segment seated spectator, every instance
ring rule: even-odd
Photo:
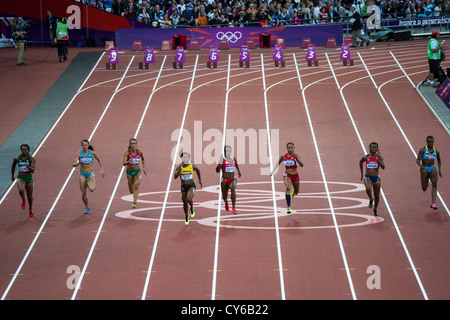
[[[205,7],[205,12],[207,16],[208,19],[211,20],[213,18],[215,10],[216,11],[218,11],[217,4],[217,2],[213,1]]]
[[[122,12],[122,16],[127,18],[135,20],[136,18],[136,11],[137,9],[135,3],[131,1],[130,3],[130,0],[127,4],[127,6],[124,12]]]
[[[208,25],[213,26],[219,26],[221,23],[219,16],[219,14],[217,10],[214,10],[213,13],[212,18],[208,20]]]
[[[321,12],[319,14],[319,23],[323,24],[324,23],[328,23],[328,11],[327,13],[326,8],[324,5],[321,9]]]
[[[163,18],[164,13],[161,9],[160,11],[160,7],[157,3],[153,8],[152,16],[151,17],[153,21],[157,21]]]
[[[245,22],[247,22],[248,17],[245,11],[245,7],[243,4],[239,10],[235,18],[235,26],[243,27]]]
[[[294,10],[293,15],[291,19],[291,24],[294,25],[299,25],[301,24],[301,20],[298,14],[299,11]]]
[[[177,5],[178,12],[180,16],[180,19],[182,14],[186,8],[185,1],[183,0],[179,0],[179,3]]]
[[[247,26],[260,26],[259,21],[256,16],[256,12],[254,10],[250,15],[248,19],[247,20]]]
[[[182,12],[182,16],[183,16],[186,23],[191,26],[195,26],[195,19],[197,18],[194,18],[194,7],[191,7],[187,5],[185,10]],[[180,21],[181,23],[181,20]]]
[[[433,2],[432,4],[430,0],[426,0],[426,1],[423,7],[425,15],[427,16],[431,16],[433,12],[434,8]]]
[[[167,13],[163,13],[163,16],[158,20],[158,24],[160,28],[167,28],[171,27],[171,23],[168,18]]]
[[[171,26],[175,28],[177,27],[180,21],[180,15],[179,15],[177,10],[174,10],[172,13],[172,14],[169,19],[171,23]]]
[[[208,25],[208,21],[209,22],[205,12],[204,6],[203,5],[200,9],[200,11],[199,15],[197,19],[197,26],[203,27]]]
[[[220,13],[220,26],[225,27],[229,27],[231,24],[229,20],[225,15],[224,13]]]
[[[233,14],[230,6],[228,4],[225,9],[225,10],[224,14],[226,19],[230,22],[233,20]]]
[[[188,27],[189,25],[184,15],[181,15],[179,19],[179,21],[177,25],[177,27]]]
[[[278,19],[279,25],[284,26],[290,24],[291,18],[287,12],[287,10],[286,8],[282,8],[281,14],[278,15]]]
[[[340,17],[336,10],[335,9],[333,5],[329,5],[331,6],[328,6],[328,21],[331,22],[339,22]]]
[[[434,14],[434,16],[440,16],[442,12],[442,3],[440,0],[436,5],[433,10]]]
[[[176,3],[177,2],[173,1],[171,2],[171,6],[168,8],[167,13],[170,18],[175,10],[177,12],[179,13],[177,7],[176,8]]]
[[[146,7],[142,7],[138,16],[138,21],[142,23],[149,24],[151,21],[150,15],[147,11],[147,9]]]
[[[346,12],[344,7],[340,5],[338,5],[337,10],[337,21],[335,22],[342,22],[347,21],[347,12]]]
[[[127,2],[126,0],[114,0],[112,4],[112,13],[117,14],[115,15],[120,15],[125,11]]]

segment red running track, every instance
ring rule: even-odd
[[[105,70],[106,55],[101,59],[37,154],[37,167],[35,175],[35,217],[29,219],[19,206],[19,195],[14,187],[0,205],[1,241],[0,287],[3,299],[102,299],[193,300],[402,299],[449,299],[449,223],[447,174],[450,138],[414,88],[426,75],[428,67],[423,56],[424,41],[361,48],[352,52],[355,66],[345,68],[339,60],[339,50],[318,49],[319,67],[306,67],[303,49],[285,49],[286,68],[273,67],[271,50],[252,50],[251,68],[238,68],[239,51],[221,51],[221,61],[217,69],[206,69],[207,51],[188,51],[184,70],[172,69],[173,52],[157,52],[157,62],[147,71],[137,69],[142,53],[123,52],[118,70]],[[78,171],[71,168],[71,162],[83,139],[88,137],[105,164],[105,179],[97,174],[97,189],[88,195],[92,212],[85,216],[78,185]],[[187,228],[184,224],[178,179],[172,180],[174,167],[180,160],[173,155],[189,150],[202,173],[203,188],[198,187],[195,197],[196,215]],[[421,190],[415,155],[431,133],[443,160],[443,177],[439,182],[439,210],[429,209],[430,193]],[[360,177],[358,162],[372,141],[378,141],[387,169],[381,172],[382,192],[378,219],[372,216]],[[232,145],[243,173],[237,184],[237,216],[225,211],[218,191],[220,177],[214,170],[224,142]],[[301,179],[300,195],[292,201],[293,214],[287,216],[281,168],[272,179],[268,174],[289,140],[293,142],[305,165],[300,171]],[[137,209],[132,210],[121,160],[130,137],[137,137],[139,147],[146,155],[147,176],[143,177]],[[273,144],[269,154],[267,139]],[[223,141],[224,127],[228,135]]]

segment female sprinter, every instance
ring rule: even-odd
[[[14,158],[12,165],[11,171],[12,175],[12,181],[14,181],[15,168],[18,163],[18,170],[19,172],[17,178],[18,179],[17,184],[19,191],[20,196],[22,199],[21,208],[25,209],[26,204],[25,195],[25,191],[26,191],[29,207],[29,217],[33,217],[32,205],[33,203],[33,178],[32,174],[34,173],[35,169],[35,158],[30,156],[30,148],[27,144],[23,144],[20,146],[21,154]]]
[[[288,152],[284,155],[281,155],[279,160],[270,175],[273,175],[275,171],[282,162],[284,162],[285,168],[285,173],[283,174],[286,191],[285,195],[288,209],[287,208],[287,213],[290,214],[291,210],[290,206],[291,198],[298,194],[299,190],[300,180],[299,174],[297,168],[299,164],[302,168],[304,165],[300,158],[298,154],[294,153],[295,149],[294,143],[288,142],[286,147]],[[291,193],[292,187],[293,189]]]
[[[137,139],[133,138],[129,140],[129,145],[128,150],[124,153],[123,160],[123,166],[127,166],[126,171],[128,186],[130,193],[133,194],[133,201],[132,208],[136,208],[136,205],[139,193],[139,187],[141,183],[141,177],[140,173],[141,171],[139,163],[142,159],[142,170],[146,176],[145,166],[144,155],[142,151],[137,149]]]
[[[88,201],[86,193],[86,188],[93,192],[96,187],[95,176],[93,168],[93,162],[94,158],[98,161],[101,168],[102,177],[104,177],[104,173],[103,164],[101,160],[90,144],[88,140],[84,139],[81,142],[82,149],[76,153],[75,158],[73,162],[73,167],[80,165],[80,169],[79,182],[82,195],[82,199],[85,205],[86,209],[83,214],[89,214],[89,208]]]
[[[198,181],[202,188],[201,176],[200,171],[195,165],[190,164],[190,154],[186,152],[182,152],[180,156],[183,162],[175,169],[174,179],[177,179],[180,175],[181,183],[181,190],[183,205],[185,216],[185,226],[189,225],[189,219],[188,206],[190,206],[190,216],[194,218],[195,214],[193,204],[193,198],[196,188],[193,178],[193,174],[194,170],[197,173]]]
[[[227,145],[224,148],[224,157],[222,155],[216,168],[216,172],[219,173],[222,169],[222,177],[221,184],[222,196],[224,200],[225,204],[225,210],[229,212],[229,207],[227,198],[228,196],[228,191],[231,190],[232,211],[234,215],[238,213],[235,208],[236,200],[236,194],[235,190],[237,182],[235,174],[236,169],[238,172],[238,176],[241,177],[241,174],[236,158],[231,156],[231,146]]]
[[[429,135],[426,139],[426,146],[422,147],[419,151],[416,161],[420,168],[421,182],[422,187],[423,191],[426,191],[428,187],[428,179],[431,181],[432,187],[431,195],[432,199],[432,203],[430,206],[432,209],[437,210],[437,207],[435,203],[436,200],[437,190],[438,175],[442,178],[441,167],[441,162],[440,155],[439,151],[434,148],[434,137]],[[437,159],[438,168],[436,171],[434,160]]]
[[[381,186],[381,182],[379,174],[379,167],[385,170],[385,166],[383,158],[380,153],[376,142],[372,142],[369,146],[370,153],[362,157],[360,161],[361,181],[364,179],[364,184],[366,188],[367,195],[369,196],[369,208],[373,208],[373,212],[374,216],[378,216],[377,209],[379,202],[379,197]],[[366,173],[367,174],[363,175],[363,163],[366,162]],[[375,204],[373,206],[372,187],[373,191],[375,200]]]

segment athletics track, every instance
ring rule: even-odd
[[[77,300],[105,299],[154,300],[264,300],[332,299],[343,300],[398,299],[415,300],[450,299],[449,201],[450,137],[416,91],[416,86],[428,73],[424,40],[371,46],[352,50],[355,67],[344,67],[339,60],[339,50],[318,48],[319,67],[306,67],[305,50],[298,48],[284,49],[286,68],[274,68],[271,50],[251,50],[251,68],[238,68],[239,50],[221,51],[219,68],[206,69],[207,50],[187,51],[184,70],[172,69],[173,51],[159,51],[150,70],[137,69],[144,53],[128,51],[121,53],[118,70],[105,70],[106,54],[101,56],[35,154],[36,164],[33,219],[20,209],[20,199],[16,187],[2,195],[0,206],[1,261],[0,266],[0,297],[10,300],[32,299]],[[261,155],[254,164],[249,153],[252,139],[246,139],[246,154],[240,159],[242,175],[237,184],[237,216],[225,211],[219,193],[219,177],[208,157],[213,137],[203,134],[221,132],[225,129],[256,130],[257,154],[268,154],[267,137],[279,147],[270,151],[274,162],[282,154],[288,141],[293,141],[305,165],[300,171],[301,180],[300,193],[292,202],[293,215],[286,215],[281,169],[273,178],[264,173],[273,163],[261,163]],[[191,133],[193,159],[202,172],[203,186],[195,193],[196,216],[187,228],[184,224],[178,181],[171,178],[175,164],[171,155],[187,142],[178,133]],[[88,195],[92,212],[85,217],[78,184],[78,170],[73,170],[71,164],[83,138],[88,138],[104,162],[106,177],[97,176],[97,189]],[[378,217],[373,217],[361,182],[358,163],[372,141],[378,142],[387,168],[381,171],[382,191]],[[425,193],[421,190],[416,155],[428,135],[433,135],[443,163],[437,211],[430,209],[430,189]],[[139,147],[145,152],[147,176],[143,176],[137,210],[132,210],[121,158],[131,137],[137,137]],[[26,66],[35,68],[63,68],[47,57]],[[41,97],[45,89],[28,89],[27,96]]]

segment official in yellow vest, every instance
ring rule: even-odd
[[[68,50],[68,40],[69,38],[67,26],[67,18],[63,17],[59,17],[57,23],[56,30],[56,34],[55,41],[57,42],[58,52],[59,62],[62,62],[62,60],[66,61],[67,60]]]
[[[442,46],[439,44],[438,40],[440,36],[440,32],[434,30],[432,33],[431,39],[429,41],[427,50],[427,54],[429,63],[430,71],[427,79],[423,84],[430,86],[439,86],[439,81],[435,78],[439,73],[439,69],[440,65],[441,57]]]

